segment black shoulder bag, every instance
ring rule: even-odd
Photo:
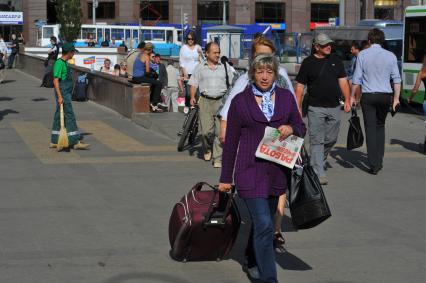
[[[297,229],[308,229],[317,226],[331,216],[331,212],[321,185],[319,179],[309,161],[309,157],[304,147],[303,146],[300,154],[301,158],[301,164],[293,169],[291,173],[291,180],[289,188],[289,203],[293,226]]]
[[[302,116],[304,117],[306,116],[308,112],[309,103],[309,95],[308,91],[307,91],[304,96],[302,102]],[[321,68],[319,74],[315,79],[310,85],[311,88],[319,79],[322,75],[328,62],[328,57],[327,59],[326,57],[325,62]]]

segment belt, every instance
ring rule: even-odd
[[[200,96],[210,100],[217,100],[222,99],[224,95],[218,96],[219,97],[214,97],[208,96],[203,93],[200,93]]]
[[[362,93],[364,94],[368,94],[366,95],[372,94],[387,95],[393,95],[393,93],[378,92],[368,92],[366,93]]]

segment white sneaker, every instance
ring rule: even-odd
[[[259,280],[260,278],[260,274],[259,270],[257,266],[253,266],[255,267],[247,268],[245,269],[247,270],[245,270],[247,274],[248,274],[251,279]]]

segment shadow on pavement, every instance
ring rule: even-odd
[[[20,112],[10,109],[6,109],[1,111],[0,112],[0,121],[2,121],[5,116],[9,114],[17,114]]]
[[[16,81],[17,80],[5,80],[1,83],[3,84],[12,83]]]
[[[244,203],[240,198],[236,198],[237,205],[241,216],[242,221],[237,239],[230,253],[229,258],[234,260],[238,262],[242,266],[244,265],[245,257],[244,255],[249,235],[250,229],[250,217],[248,213],[247,209]],[[276,261],[280,266],[282,268],[286,270],[296,270],[301,271],[312,270],[312,267],[296,256],[286,250],[283,252],[276,253]],[[293,226],[291,222],[291,218],[289,216],[285,215],[283,219],[283,225],[282,225],[284,232],[291,232],[296,231]],[[254,280],[250,281],[254,283],[260,281]]]
[[[14,98],[8,97],[0,97],[0,102],[5,101],[10,101],[14,100]]]
[[[129,272],[131,273],[126,273],[120,274],[110,278],[103,282],[104,283],[123,283],[135,280],[138,282],[157,282],[184,283],[188,283],[190,282],[181,278],[166,274],[157,273],[151,272]]]
[[[422,144],[410,142],[403,141],[398,139],[391,139],[390,144],[396,144],[400,145],[404,148],[411,151],[422,153],[422,148],[420,147]]]
[[[36,98],[32,99],[32,101],[37,102],[43,101],[47,101],[49,99],[45,98]]]
[[[355,168],[355,167],[363,171],[367,172],[370,168],[364,164],[368,164],[367,154],[355,150],[349,151],[346,148],[342,147],[336,147],[330,152],[330,156],[341,166],[345,168]]]

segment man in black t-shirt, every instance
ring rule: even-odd
[[[8,46],[11,48],[11,53],[8,59],[8,69],[11,69],[13,66],[14,60],[19,51],[19,41],[14,33],[13,35],[12,33],[11,38],[12,43]]]
[[[331,54],[331,50],[333,41],[325,34],[320,33],[316,37],[314,43],[314,54],[304,59],[301,65],[300,70],[296,78],[297,84],[295,89],[298,105],[301,110],[302,98],[305,87],[307,85],[308,120],[311,156],[311,164],[319,177],[321,184],[326,185],[328,181],[325,175],[325,163],[329,152],[337,140],[340,124],[340,108],[339,99],[343,95],[345,99],[344,108],[346,112],[350,112],[350,105],[349,86],[345,69],[342,61],[335,55]]]

